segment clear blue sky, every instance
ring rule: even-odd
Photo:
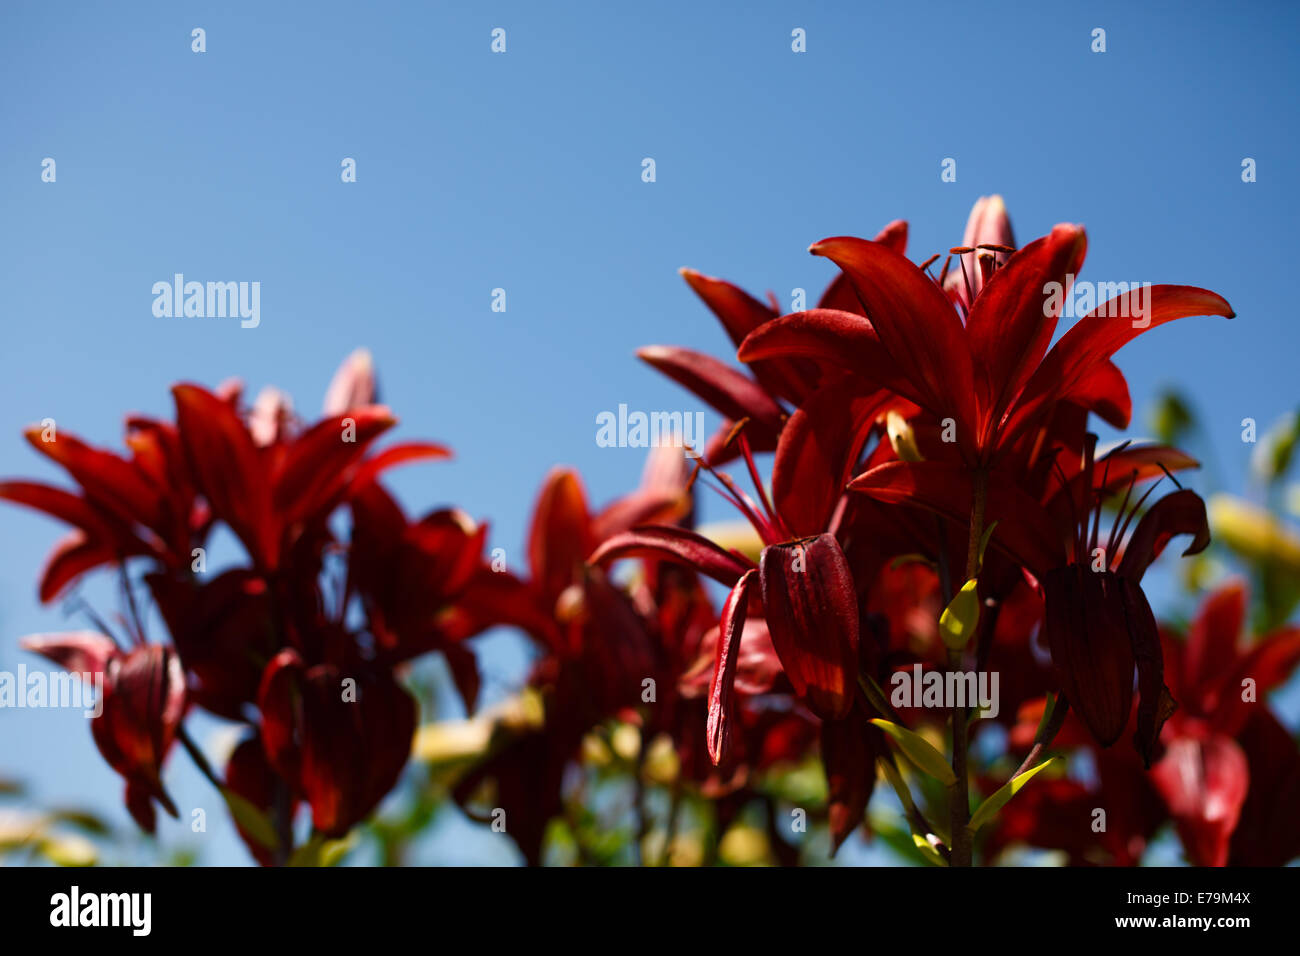
[[[1291,278],[1298,206],[1296,7],[1285,3],[1037,4],[487,4],[78,4],[9,2],[0,11],[0,304],[5,329],[0,394],[0,475],[55,477],[19,437],[22,426],[47,417],[96,443],[118,445],[124,412],[169,413],[168,386],[180,379],[280,385],[311,415],[338,360],[360,344],[372,348],[403,438],[436,438],[456,448],[456,462],[400,471],[392,482],[412,510],[452,502],[494,522],[493,540],[519,564],[526,519],[540,478],[553,463],[578,465],[599,502],[636,483],[642,452],[596,447],[595,414],[609,408],[695,410],[690,397],[633,359],[637,345],[674,342],[725,354],[727,341],[675,272],[684,264],[787,299],[796,285],[818,294],[833,270],[804,250],[829,234],[872,235],[891,218],[909,218],[915,259],[957,244],[972,200],[993,191],[1005,195],[1021,243],[1066,220],[1086,223],[1091,248],[1082,278],[1200,284],[1226,295],[1239,319],[1192,319],[1154,332],[1119,355],[1139,410],[1167,382],[1185,387],[1211,429],[1225,483],[1239,488],[1248,450],[1238,439],[1243,416],[1267,423],[1297,405]],[[44,800],[95,800],[118,819],[116,779],[95,755],[85,721],[68,712],[0,714],[0,772],[27,777]],[[35,572],[60,527],[8,506],[0,512],[0,668],[15,668],[19,635],[67,626],[60,611],[36,607]],[[261,282],[261,327],[242,330],[234,320],[154,318],[150,286],[179,272],[193,279]],[[178,759],[172,773],[191,806],[213,801]],[[505,641],[486,666],[510,679],[522,666]],[[342,158],[356,158],[358,183],[340,183]],[[489,51],[492,28],[507,30],[506,54]],[[1258,182],[1241,182],[1242,158],[1258,160]],[[507,313],[489,310],[494,287],[507,289]],[[957,182],[939,181],[944,157],[957,159]],[[793,28],[807,30],[807,53],[790,52]],[[207,53],[191,52],[192,28],[206,29]],[[657,183],[641,182],[642,158],[656,159]],[[57,160],[57,183],[41,182],[43,158]],[[1091,53],[1093,28],[1106,29],[1107,52]]]

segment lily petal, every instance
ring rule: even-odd
[[[737,665],[745,622],[750,589],[757,571],[751,568],[743,574],[728,595],[723,607],[720,621],[713,678],[709,689],[706,737],[710,757],[714,765],[720,765],[729,754],[732,734],[732,704]]]

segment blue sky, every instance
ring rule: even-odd
[[[1297,405],[1289,278],[1297,203],[1295,7],[1287,4],[816,4],[368,4],[15,4],[0,14],[0,304],[6,341],[0,379],[0,475],[57,477],[20,439],[21,427],[47,417],[96,443],[118,445],[125,412],[169,413],[168,387],[179,379],[281,386],[311,416],[338,361],[361,344],[375,353],[385,399],[402,419],[399,436],[448,442],[458,459],[395,473],[392,483],[412,511],[452,502],[493,523],[493,542],[518,561],[535,488],[553,463],[579,466],[597,503],[629,489],[639,477],[642,451],[596,447],[595,415],[608,408],[695,410],[695,402],[632,357],[640,344],[681,343],[725,355],[727,340],[675,272],[684,264],[787,299],[795,286],[817,296],[833,269],[805,248],[829,234],[871,235],[892,218],[909,218],[914,259],[957,245],[971,203],[982,194],[1003,193],[1022,244],[1061,221],[1084,222],[1090,239],[1083,279],[1200,284],[1228,297],[1239,319],[1189,319],[1141,338],[1118,356],[1139,411],[1167,383],[1188,391],[1208,427],[1225,485],[1241,488],[1249,448],[1239,441],[1244,416],[1268,423]],[[116,816],[117,781],[97,757],[82,718],[62,711],[0,715],[0,773],[25,776],[42,799],[96,802]],[[19,635],[68,626],[62,611],[35,605],[36,568],[61,529],[19,509],[0,507],[0,668],[15,668]],[[261,326],[246,330],[233,320],[155,318],[151,286],[179,272],[197,280],[261,282]],[[509,679],[521,663],[505,641],[487,663]],[[175,760],[179,788],[201,801],[202,786]],[[357,183],[339,182],[343,157],[357,160]],[[1242,158],[1257,160],[1258,182],[1241,182]],[[494,27],[506,29],[507,53],[489,51]],[[807,53],[791,52],[792,29],[807,30]],[[956,159],[957,182],[940,182],[940,162]],[[507,312],[490,311],[492,289],[506,289]],[[206,53],[191,52],[192,28],[206,30]],[[41,182],[43,158],[56,159],[57,182]],[[642,158],[655,159],[657,182],[641,181]],[[1090,51],[1095,27],[1106,30],[1106,53]]]

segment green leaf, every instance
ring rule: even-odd
[[[358,840],[355,829],[342,838],[330,840],[318,834],[313,835],[309,841],[296,849],[287,862],[289,867],[328,867],[336,865],[355,846]]]
[[[942,613],[939,623],[943,642],[950,650],[959,651],[963,649],[973,635],[978,624],[980,613],[977,579],[971,578],[962,587]]]
[[[968,828],[973,835],[981,826],[991,820],[1001,808],[1007,804],[1024,785],[1040,772],[1050,766],[1060,763],[1060,758],[1052,757],[1047,760],[1011,779],[981,803],[970,820]]]
[[[879,727],[892,738],[907,757],[918,769],[937,780],[946,786],[950,786],[956,782],[956,777],[943,755],[921,736],[906,728],[883,719],[872,719],[871,723]]]
[[[221,792],[237,824],[253,839],[265,848],[273,850],[277,847],[279,842],[275,830],[267,816],[251,802],[228,788],[222,787]]]

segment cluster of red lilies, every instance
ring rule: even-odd
[[[119,572],[128,606],[120,630],[28,639],[28,646],[75,672],[104,673],[104,712],[92,725],[101,753],[126,781],[126,806],[151,831],[157,804],[175,815],[161,770],[175,740],[207,764],[182,727],[193,706],[247,727],[220,778],[245,842],[263,863],[290,859],[298,807],[309,806],[314,835],[340,837],[371,813],[407,765],[418,711],[401,678],[411,659],[441,653],[469,712],[476,708],[479,676],[469,639],[494,625],[522,630],[538,650],[528,683],[542,703],[540,720],[498,727],[485,751],[464,767],[451,795],[473,814],[487,793],[527,861],[541,862],[592,732],[615,723],[636,727],[643,745],[665,741],[675,757],[666,840],[684,792],[710,805],[719,834],[756,803],[765,808],[771,857],[788,864],[801,856],[765,781],[817,754],[826,780],[819,815],[834,851],[861,826],[878,776],[894,787],[919,859],[965,866],[1022,844],[1062,852],[1072,864],[1133,864],[1170,821],[1194,864],[1283,864],[1300,853],[1300,751],[1265,699],[1300,663],[1300,629],[1247,637],[1247,592],[1238,582],[1212,593],[1186,632],[1158,624],[1142,588],[1143,575],[1174,537],[1185,536],[1185,556],[1205,550],[1210,539],[1204,502],[1174,476],[1197,463],[1173,446],[1125,443],[1100,451],[1088,416],[1124,430],[1132,414],[1126,381],[1111,357],[1136,335],[1186,315],[1234,315],[1220,295],[1190,286],[1155,286],[1100,305],[1054,341],[1062,297],[1085,258],[1084,230],[1067,224],[1018,249],[1000,198],[977,202],[961,245],[918,266],[905,257],[907,223],[894,221],[872,240],[833,237],[811,247],[841,269],[815,309],[784,315],[723,280],[683,273],[732,338],[744,369],[687,348],[647,346],[640,356],[714,408],[725,421],[697,458],[668,447],[653,451],[639,489],[594,509],[576,472],[555,468],[542,484],[528,537],[528,574],[519,577],[485,560],[486,528],[453,509],[410,520],[379,481],[389,466],[448,453],[426,442],[374,447],[395,420],[375,399],[368,356],[352,356],[334,379],[322,420],[307,426],[273,389],[247,407],[238,388],[175,387],[176,422],[128,419],[126,457],[33,428],[28,440],[70,473],[76,493],[28,482],[0,483],[0,497],[39,509],[74,527],[42,572],[40,598],[52,602],[92,568]],[[998,674],[998,707],[986,715],[970,699],[926,704],[890,693],[899,674]],[[695,527],[695,497],[704,484],[730,502],[753,530],[745,541]],[[242,542],[247,562],[216,575],[204,569],[206,538],[219,521]],[[149,643],[136,606],[141,582],[170,631],[170,644]],[[768,482],[757,459],[774,455]]]

